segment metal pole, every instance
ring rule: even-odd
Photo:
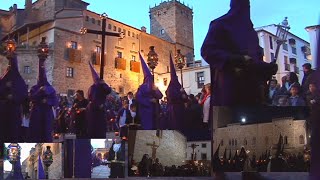
[[[276,64],[277,63],[277,59],[279,54],[280,46],[283,44],[282,41],[278,40],[276,41],[277,45],[275,55],[273,61],[270,63]]]
[[[73,139],[73,173],[72,178],[75,178],[75,139]]]
[[[105,50],[105,34],[106,30],[105,32],[106,26],[106,18],[103,18],[102,21],[102,39],[101,54],[101,59],[100,74],[100,78],[102,81],[104,73],[105,58],[104,54]]]
[[[183,71],[181,67],[181,85],[183,89]]]

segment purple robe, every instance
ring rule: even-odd
[[[27,85],[25,83],[18,70],[17,57],[12,58],[14,59],[9,60],[11,65],[7,70],[5,74],[0,78],[0,139],[6,142],[14,142],[19,141],[21,129],[22,117],[22,104],[28,95]],[[11,81],[11,85],[9,88],[6,84]],[[8,95],[12,95],[12,99],[8,99]]]
[[[88,95],[88,100],[90,101],[87,107],[86,112],[86,116],[88,127],[88,134],[89,138],[106,138],[107,127],[107,123],[106,110],[104,105],[106,100],[106,96],[111,93],[111,89],[106,83],[102,83],[96,82],[89,88]]]
[[[168,99],[167,109],[168,111],[168,117],[167,121],[164,125],[163,129],[174,129],[172,130],[179,129],[183,129],[183,128],[186,124],[184,116],[186,112],[184,103],[188,102],[187,101],[187,97],[188,97],[185,91],[181,92],[182,87],[177,78],[176,72],[174,66],[171,55],[170,56],[170,69],[171,79],[168,87],[165,93]]]
[[[67,139],[69,140],[65,140],[64,157],[64,178],[70,178],[74,175],[75,178],[91,178],[92,157],[91,156],[91,147],[90,140],[88,139],[79,139],[73,140]],[[73,161],[73,157],[75,157],[74,159]],[[74,169],[73,167],[74,164]]]
[[[234,105],[253,105],[262,104],[262,100],[263,96],[261,91],[264,87],[263,86],[277,68],[273,65],[263,62],[263,55],[260,48],[257,34],[250,19],[250,9],[249,0],[231,0],[231,8],[229,12],[223,16],[211,22],[208,32],[201,49],[201,54],[205,61],[210,64],[211,74],[212,96],[212,104],[217,106]],[[249,55],[252,59],[252,63],[249,65],[245,62],[244,55]]]
[[[54,117],[53,111],[53,107],[58,105],[58,100],[55,89],[47,82],[45,69],[44,64],[44,60],[40,60],[39,65],[39,76],[38,83],[34,86],[30,90],[32,106],[30,114],[30,135],[29,142],[52,142],[53,123]]]
[[[162,98],[163,96],[160,90],[157,89],[156,91],[152,89],[153,79],[152,81],[152,76],[147,76],[144,81],[144,82],[139,88],[137,92],[136,99],[138,103],[138,114],[140,115],[141,125],[144,130],[150,130],[156,128],[157,124],[156,119],[157,119],[159,115],[160,107],[159,103],[155,103],[151,102],[152,99],[156,99],[158,100]]]
[[[22,174],[21,165],[20,157],[17,162],[13,165],[13,172],[10,173],[6,179],[7,180],[24,180],[24,178]]]

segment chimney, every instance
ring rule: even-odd
[[[32,8],[32,0],[25,0],[25,9],[27,10],[31,10]]]
[[[146,33],[147,28],[144,26],[142,26],[141,29],[141,31]]]

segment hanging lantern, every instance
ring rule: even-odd
[[[14,164],[20,159],[21,149],[20,145],[17,143],[11,143],[8,147],[7,149],[8,159],[11,164]]]

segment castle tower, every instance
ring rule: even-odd
[[[176,49],[181,49],[181,53],[186,56],[188,64],[192,64],[194,60],[194,48],[193,25],[193,10],[189,7],[177,0],[167,0],[169,1],[164,1],[154,7],[150,8],[149,14],[150,18],[151,34],[169,42],[176,44]]]

